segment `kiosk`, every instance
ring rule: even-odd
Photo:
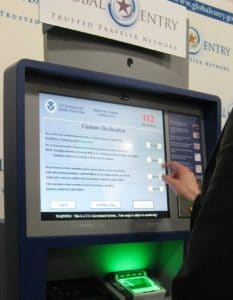
[[[175,159],[185,163],[193,170],[201,181],[203,170],[213,148],[220,131],[220,102],[218,97],[206,94],[130,78],[53,64],[27,60],[23,60],[10,68],[5,72],[4,123],[6,221],[7,284],[7,300],[32,300],[59,299],[56,295],[76,296],[84,292],[85,299],[111,299],[103,282],[109,273],[119,272],[114,277],[119,281],[120,276],[126,271],[133,276],[135,270],[142,270],[161,283],[161,296],[169,298],[171,282],[182,262],[189,229],[189,218],[181,203],[172,192],[166,187],[161,179],[162,170],[159,165],[165,160]],[[90,295],[90,290],[96,291],[96,295]]]

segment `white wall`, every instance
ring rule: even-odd
[[[39,60],[43,60],[43,43],[42,26],[38,19],[38,0],[0,0],[0,21],[1,35],[0,39],[1,43],[0,52],[0,125],[0,159],[3,160],[3,93],[3,74],[5,69],[10,65],[23,58],[30,58]],[[3,172],[1,167],[0,169],[0,219],[4,219],[3,191]]]

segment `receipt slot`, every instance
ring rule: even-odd
[[[109,274],[105,283],[105,285],[114,295],[118,299],[126,299],[124,300],[133,299],[145,299],[145,300],[149,299],[160,300],[165,299],[166,291],[162,285],[157,280],[150,278],[147,274],[145,270],[132,270],[130,271],[125,271]]]

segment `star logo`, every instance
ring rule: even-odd
[[[196,54],[200,51],[201,47],[201,39],[198,31],[194,27],[190,27],[189,30],[188,38],[189,52],[191,54]]]
[[[120,7],[119,12],[123,11],[127,14],[125,15],[128,15],[128,8],[132,5],[127,4],[125,1],[125,0],[120,1],[122,2],[118,1],[116,2],[118,3]]]
[[[188,40],[189,44],[193,44],[193,46],[196,42],[197,37],[194,36],[192,32],[189,36]]]
[[[136,0],[109,0],[108,9],[110,15],[113,21],[119,25],[124,27],[128,27],[133,25],[136,21],[138,17],[138,6]]]

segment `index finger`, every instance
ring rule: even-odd
[[[163,164],[162,163],[162,167],[167,168],[172,168],[177,169],[182,168],[186,168],[185,166],[175,161],[169,161],[171,162],[167,162]]]
[[[172,162],[168,162],[164,164],[163,163],[163,167],[166,169],[171,169],[169,170],[167,171],[170,172],[174,174],[174,175],[182,173],[189,171],[190,171],[187,167],[182,164],[175,161],[170,161]]]

